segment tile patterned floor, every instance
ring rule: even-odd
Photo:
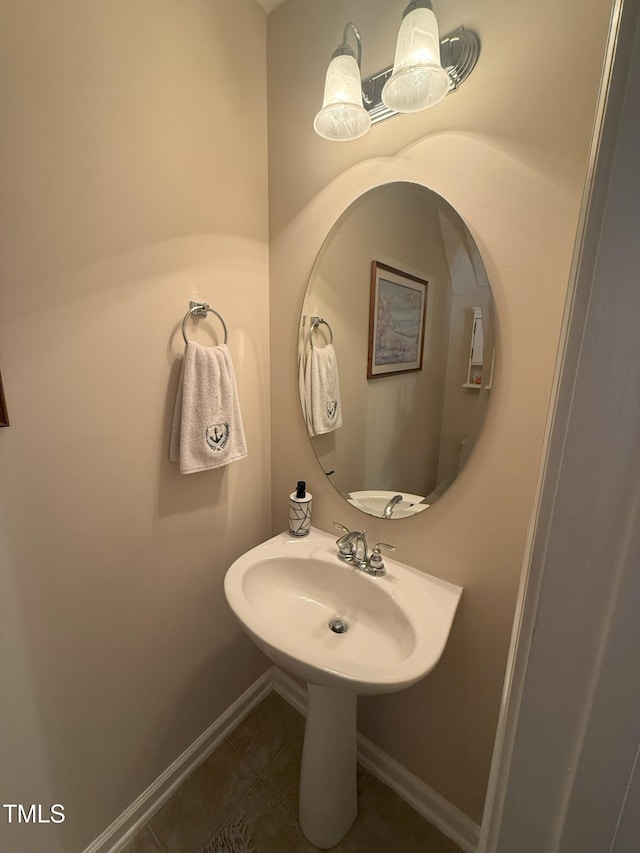
[[[313,853],[317,850],[302,835],[297,822],[298,779],[304,727],[304,718],[276,693],[272,692],[256,707],[202,765],[193,772],[171,798],[123,849],[120,853],[198,853],[220,832],[244,818],[256,853]],[[458,846],[427,822],[391,790],[360,767],[358,773],[359,812],[356,821],[340,844],[332,849],[332,853],[460,853]]]

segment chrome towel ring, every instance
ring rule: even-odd
[[[329,343],[332,344],[333,342],[333,333],[332,329],[330,325],[327,321],[322,318],[318,316],[311,316],[310,321],[310,336],[311,346],[314,346],[312,336],[314,331],[322,324],[326,325],[329,331],[330,337]]]
[[[226,345],[228,338],[228,331],[223,317],[207,303],[192,301],[190,303],[190,309],[185,316],[182,323],[182,333],[186,346],[189,342],[186,333],[186,325],[190,317],[195,316],[205,316],[209,313],[213,313],[220,321],[224,330],[224,342]]]

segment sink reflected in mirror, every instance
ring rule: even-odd
[[[348,501],[354,506],[371,515],[382,518],[399,518],[414,515],[428,508],[429,504],[425,503],[424,496],[407,493],[400,493],[389,490],[362,490],[349,493]]]

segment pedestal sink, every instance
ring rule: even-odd
[[[444,649],[463,589],[385,557],[386,574],[377,578],[338,560],[335,538],[314,528],[302,539],[283,533],[248,551],[232,564],[225,577],[226,599],[246,631],[274,663],[308,683],[308,709],[300,781],[300,826],[313,845],[325,849],[339,843],[356,817],[356,695],[390,692],[402,689],[420,680],[436,665]]]

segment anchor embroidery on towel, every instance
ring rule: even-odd
[[[215,451],[222,451],[226,446],[228,442],[230,432],[228,423],[219,423],[211,426],[206,429],[206,441],[209,447]]]
[[[328,401],[326,405],[327,415],[330,420],[334,419],[337,413],[337,401]]]

